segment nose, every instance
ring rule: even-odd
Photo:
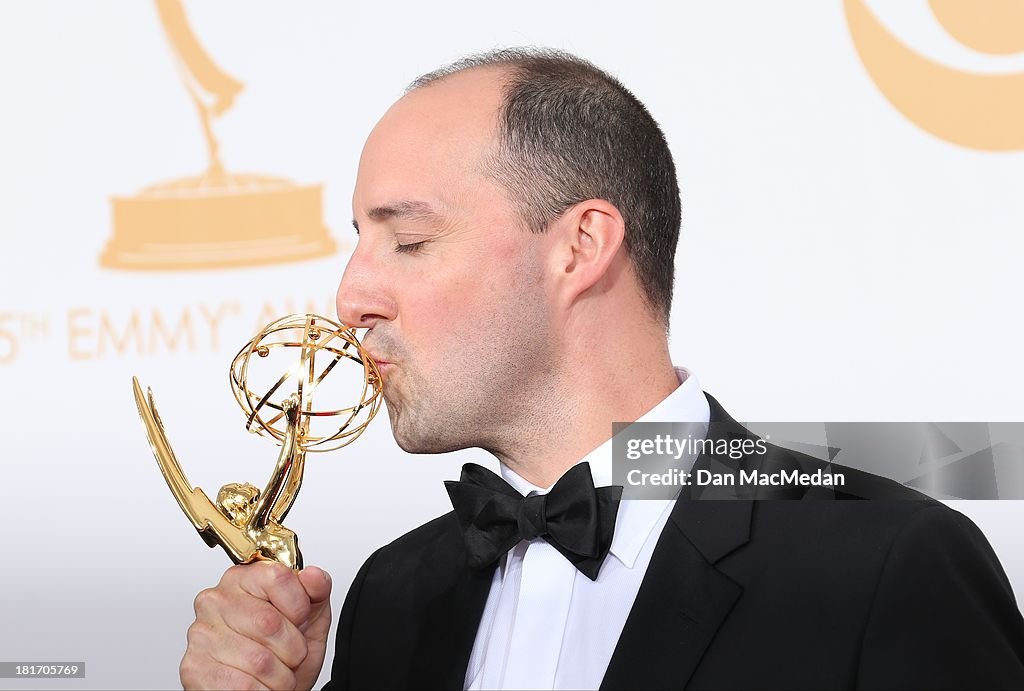
[[[370,256],[358,244],[343,274],[336,297],[336,307],[339,320],[347,326],[358,328],[371,328],[381,321],[389,321],[394,319],[397,313],[395,300],[389,288],[388,278],[374,265]]]

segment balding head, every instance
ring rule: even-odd
[[[441,89],[455,79],[472,79],[486,87],[486,99],[500,98],[495,115],[496,138],[486,170],[518,205],[526,225],[535,232],[542,232],[570,206],[591,198],[604,199],[619,208],[626,225],[625,244],[649,306],[668,323],[674,279],[674,258],[681,218],[678,184],[674,163],[662,131],[641,102],[616,79],[585,60],[560,51],[544,49],[504,49],[465,58],[417,78],[407,90],[411,96],[429,87]]]
[[[361,157],[353,199],[353,219],[360,237],[338,289],[338,315],[345,324],[369,329],[363,342],[381,366],[385,398],[396,439],[405,450],[434,453],[480,445],[506,460],[532,446],[550,446],[548,435],[570,423],[562,417],[600,403],[614,377],[626,385],[639,380],[633,367],[667,359],[666,326],[675,230],[664,230],[663,250],[652,256],[651,242],[626,239],[626,228],[642,239],[661,216],[646,210],[648,198],[662,193],[679,215],[675,183],[658,186],[643,162],[665,162],[636,142],[664,147],[662,138],[627,132],[625,154],[613,141],[628,118],[622,90],[595,77],[581,93],[548,56],[545,92],[557,98],[551,104],[524,81],[523,68],[509,62],[466,65],[421,80],[387,111],[368,138]],[[580,363],[589,359],[587,373],[599,376],[580,383]],[[624,365],[623,352],[638,360]],[[639,406],[638,397],[619,398]]]

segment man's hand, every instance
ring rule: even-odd
[[[331,620],[330,600],[331,580],[326,572],[315,567],[307,567],[297,574],[281,564],[265,562],[229,567],[216,587],[200,591],[195,600],[196,621],[188,629],[186,651],[179,668],[181,682],[185,689],[311,689],[319,675],[324,659]]]

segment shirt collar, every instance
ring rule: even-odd
[[[615,529],[610,551],[626,568],[631,568],[662,514],[674,500],[624,500],[619,503]],[[685,368],[676,367],[675,371],[680,383],[676,389],[647,413],[639,418],[637,422],[699,422],[708,425],[710,417],[710,406],[695,376]],[[612,440],[608,439],[578,462],[589,462],[595,486],[606,486],[612,483]],[[525,496],[531,493],[546,494],[551,488],[540,488],[528,482],[504,464],[499,464],[502,478]]]

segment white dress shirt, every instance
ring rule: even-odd
[[[675,500],[621,500],[610,550],[596,580],[592,582],[542,538],[521,542],[508,552],[496,569],[467,670],[465,689],[597,689],[602,681],[653,554],[654,549]],[[710,407],[695,377],[683,368],[675,368],[681,385],[638,421],[645,422],[709,422]],[[612,484],[612,443],[610,439],[580,461],[589,462],[596,487]],[[501,476],[524,495],[549,491],[533,485],[502,464]]]

